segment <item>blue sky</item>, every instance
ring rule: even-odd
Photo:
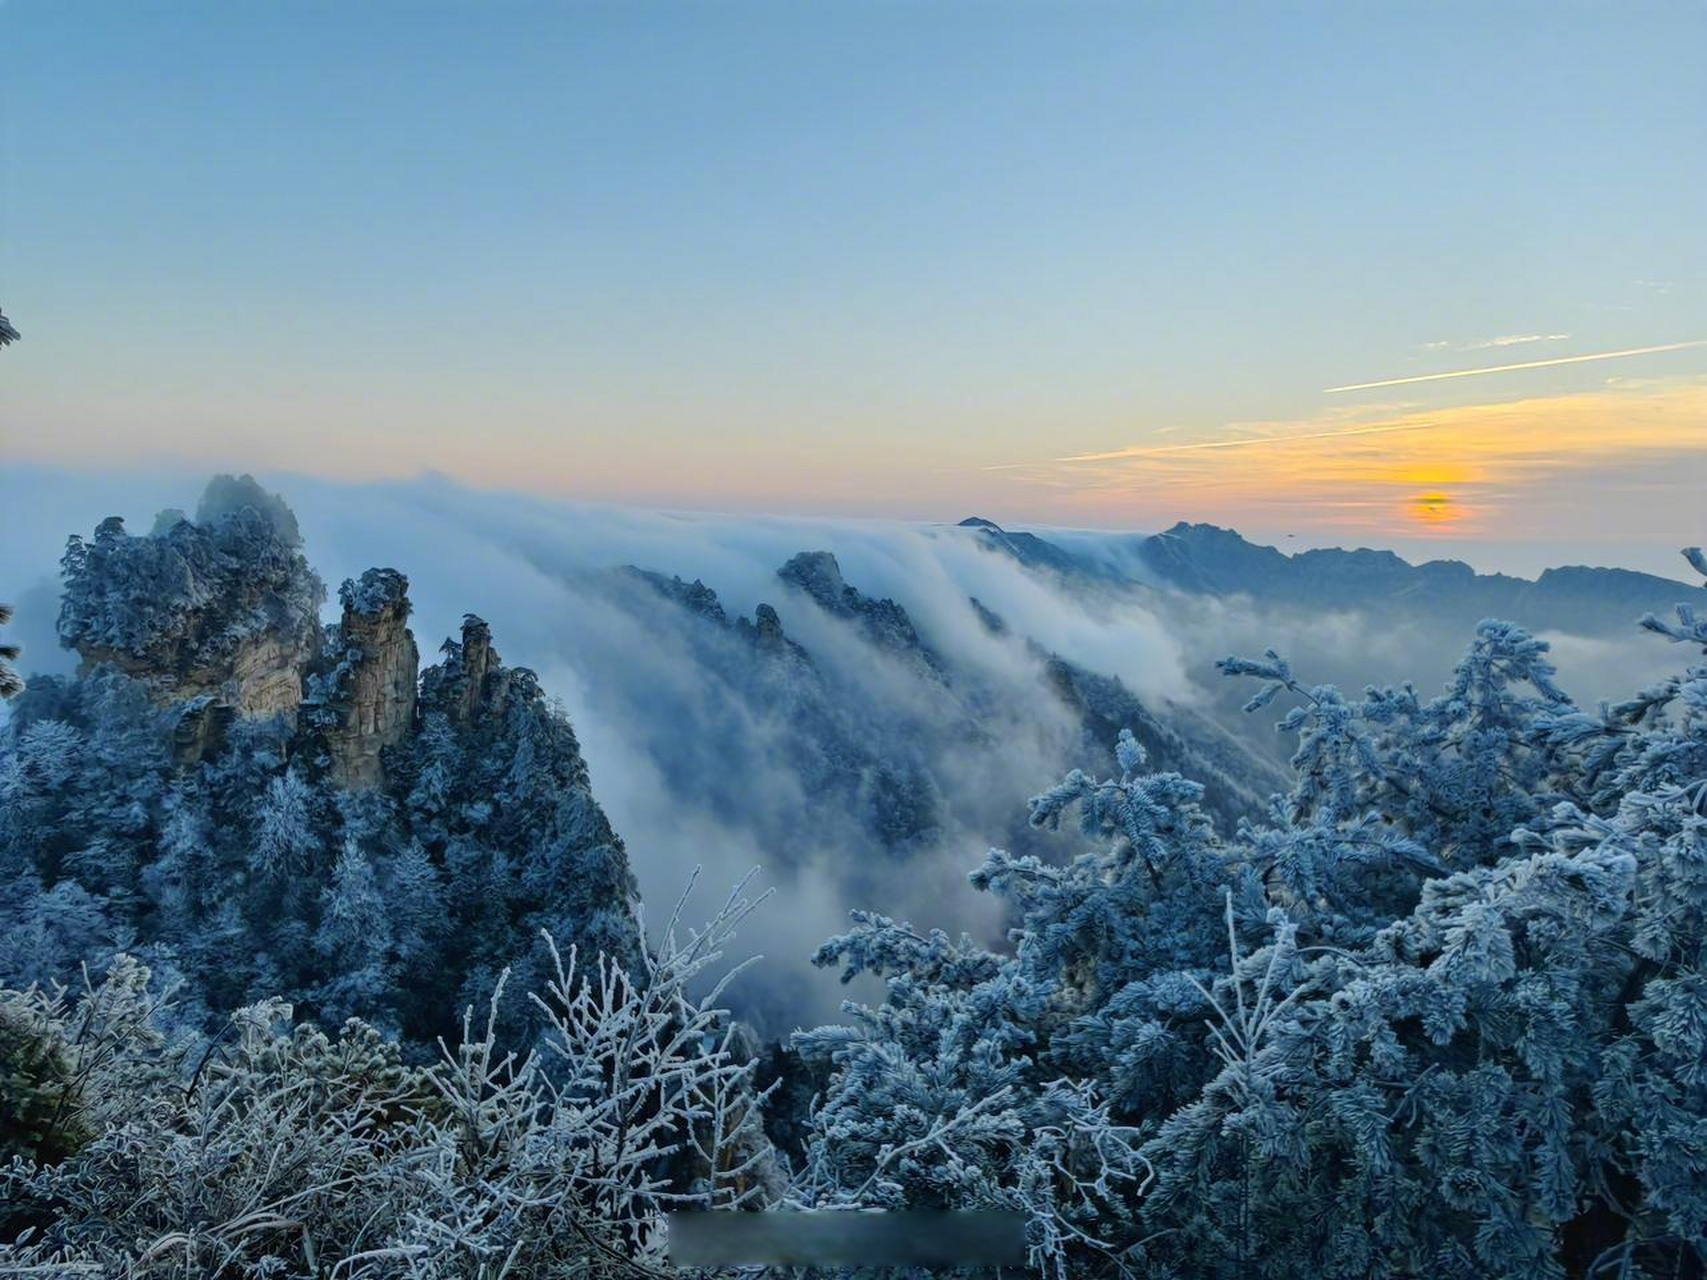
[[[0,10],[0,301],[26,338],[0,357],[0,458],[68,466],[185,462],[367,478],[436,469],[475,485],[684,506],[952,517],[974,508],[1007,519],[1139,527],[1180,516],[1320,533],[1544,539],[1584,503],[1610,504],[1607,535],[1667,541],[1698,520],[1687,490],[1655,502],[1655,480],[1707,480],[1706,347],[1345,394],[1325,387],[1707,338],[1707,10],[1697,3],[1355,5],[62,3],[10,0]],[[1411,465],[1482,432],[1489,406],[1529,405],[1516,433],[1570,440],[1558,465],[1475,456],[1436,475]],[[1440,414],[1443,432],[1356,436],[1362,446],[1415,441],[1402,478],[1360,515],[1367,479],[1332,433]],[[1319,433],[1322,444],[1206,452],[1220,470],[1191,482],[1134,449]],[[1356,499],[1322,523],[1328,488]],[[1599,420],[1649,427],[1596,438]]]

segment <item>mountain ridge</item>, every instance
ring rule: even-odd
[[[1291,553],[1244,538],[1237,531],[1208,523],[1181,521],[1137,543],[1135,557],[1143,573],[1117,574],[1108,567],[1034,534],[1013,532],[983,517],[969,517],[955,526],[972,530],[988,550],[1009,555],[1032,568],[1056,569],[1065,561],[1074,567],[1063,576],[1173,589],[1193,594],[1229,597],[1241,595],[1298,606],[1355,609],[1387,607],[1425,611],[1431,619],[1466,628],[1488,616],[1507,619],[1537,630],[1564,630],[1594,636],[1628,629],[1645,613],[1665,613],[1680,602],[1707,609],[1707,589],[1641,571],[1611,567],[1572,565],[1548,568],[1533,579],[1502,573],[1480,573],[1461,560],[1437,559],[1414,563],[1390,550],[1370,548],[1314,548]]]

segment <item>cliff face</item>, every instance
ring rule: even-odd
[[[317,653],[318,633],[282,640],[271,637],[258,637],[246,643],[234,657],[229,678],[224,685],[230,704],[238,713],[251,716],[284,715],[293,722],[303,696],[302,674]]]
[[[333,634],[341,656],[330,683],[330,708],[335,718],[325,732],[330,777],[335,784],[352,790],[381,786],[385,779],[383,752],[401,743],[414,728],[419,664],[418,648],[406,624],[410,611],[405,576],[393,569],[368,569],[358,581],[347,581],[339,591],[344,613]]]
[[[227,653],[209,657],[190,646],[140,656],[122,650],[89,643],[75,644],[83,675],[101,665],[114,667],[145,686],[155,704],[163,709],[203,698],[236,714],[253,717],[282,716],[293,725],[303,697],[303,676],[317,655],[319,632],[317,628],[292,635],[248,637]]]
[[[112,667],[139,683],[171,723],[173,757],[186,768],[218,753],[235,719],[280,717],[294,736],[304,704],[325,748],[327,776],[340,787],[375,788],[384,782],[383,753],[404,741],[414,728],[419,655],[408,625],[407,579],[393,569],[373,569],[341,588],[342,619],[323,633],[317,614],[326,589],[301,552],[295,519],[283,503],[250,480],[222,477],[210,487],[194,521],[177,512],[163,513],[147,536],[130,536],[119,517],[103,521],[90,541],[73,537],[64,560],[66,583],[59,623],[60,636],[81,658],[81,673]]]

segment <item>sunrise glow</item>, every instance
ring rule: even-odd
[[[1498,531],[1533,537],[1568,528],[1571,508],[1592,493],[1607,495],[1707,483],[1707,380],[1685,380],[1649,386],[1607,387],[1589,393],[1411,411],[1353,425],[1339,413],[1328,419],[1234,424],[1233,435],[1198,448],[1132,449],[1013,468],[1014,483],[1057,494],[1069,483],[1083,520],[1109,520],[1119,512],[1207,512],[1230,522],[1260,520],[1267,527],[1332,529],[1463,538]]]
[[[215,467],[368,482],[435,473],[481,489],[668,508],[952,521],[964,516],[1142,530],[1188,518],[1329,541],[1411,536],[1469,544],[1597,536],[1665,549],[1707,537],[1676,494],[1707,491],[1707,271],[1702,154],[1692,22],[1606,12],[1542,21],[1518,7],[1480,16],[1476,42],[1448,10],[1363,6],[1316,25],[1281,6],[1248,5],[1232,28],[1214,5],[1084,10],[1067,19],[1033,6],[722,6],[513,7],[360,5],[289,21],[188,1],[180,11],[100,3],[85,24],[38,0],[0,8],[8,179],[1,301],[24,334],[4,372],[0,464],[76,470]]]

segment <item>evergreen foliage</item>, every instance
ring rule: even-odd
[[[61,560],[64,588],[58,631],[65,645],[104,655],[121,664],[164,670],[180,667],[191,654],[202,667],[230,657],[244,642],[256,637],[293,638],[316,631],[324,589],[303,558],[295,520],[276,496],[267,494],[249,477],[238,479],[219,477],[210,486],[197,520],[178,519],[146,536],[129,536],[120,517],[103,520],[90,540],[73,535]]]
[[[346,716],[362,645],[318,624],[319,593],[288,512],[244,480],[136,539],[111,520],[67,552],[64,635],[94,657],[78,679],[36,678],[12,704],[0,744],[0,1158],[0,1275],[662,1276],[658,1217],[668,1206],[1006,1207],[1028,1215],[1033,1268],[1053,1279],[1108,1275],[1243,1280],[1374,1277],[1687,1277],[1707,1268],[1707,656],[1617,705],[1579,708],[1556,683],[1546,644],[1511,623],[1482,621],[1443,691],[1309,685],[1276,653],[1221,662],[1295,740],[1290,788],[1231,825],[1198,781],[1150,765],[1151,726],[1116,733],[1112,776],[1075,771],[1029,802],[1034,844],[987,854],[970,886],[1000,898],[1012,927],[1002,947],[862,912],[815,960],[884,987],[766,1064],[694,982],[749,907],[738,888],[710,930],[643,946],[623,846],[596,803],[574,732],[529,670],[501,666],[475,617],[421,677],[406,733],[386,749],[381,787],[333,786],[326,735]],[[212,694],[162,699],[146,664],[215,665],[247,643],[311,624],[316,641],[301,716],[226,716]],[[763,611],[742,631],[700,584],[651,582],[775,661],[774,679],[811,687],[807,660]],[[339,593],[352,616],[407,615],[402,575],[376,569]],[[1707,655],[1707,618],[1689,605],[1641,624],[1659,640]],[[862,604],[819,559],[796,574],[838,609]],[[759,1125],[768,1098],[770,1129],[796,1157],[788,1170]]]
[[[813,1193],[824,1202],[1022,1207],[1034,1217],[1033,1261],[1057,1273],[1256,1277],[1701,1275],[1707,1251],[1707,669],[1701,664],[1617,707],[1582,711],[1554,683],[1546,645],[1512,624],[1484,622],[1442,694],[1373,687],[1357,698],[1301,683],[1279,655],[1221,663],[1226,674],[1260,681],[1252,709],[1286,697],[1296,782],[1263,822],[1216,833],[1190,781],[1146,771],[1137,741],[1121,735],[1118,779],[1074,774],[1030,803],[1035,824],[1074,818],[1091,846],[1061,866],[993,851],[971,882],[1008,900],[1018,921],[1002,954],[865,913],[817,961],[886,980],[881,1005],[847,1005],[852,1024],[798,1035],[797,1046],[831,1073],[806,1144]],[[1702,619],[1688,607],[1642,625],[1677,643],[1707,648]]]
[[[212,1043],[176,1044],[161,1035],[161,1011],[145,969],[125,956],[73,1003],[62,992],[0,990],[0,1058],[9,1109],[22,1105],[24,1158],[0,1169],[0,1275],[254,1278],[288,1276],[494,1280],[502,1276],[661,1277],[663,1212],[689,1206],[736,1208],[766,1204],[780,1187],[758,1129],[752,1066],[733,1053],[728,1016],[715,1006],[721,983],[703,1000],[688,994],[751,905],[738,888],[709,926],[681,941],[672,919],[663,943],[632,972],[610,958],[559,952],[548,936],[549,978],[531,998],[544,1029],[537,1049],[517,1054],[503,1048],[496,993],[479,1019],[470,1010],[430,1063],[407,1064],[394,1041],[353,1018],[334,1035],[293,1019],[290,1005],[272,999],[236,1010]],[[14,1089],[15,1044],[27,1040],[27,1090]]]
[[[17,695],[23,689],[23,682],[12,665],[20,655],[19,646],[8,644],[0,644],[0,699],[8,699]],[[0,627],[10,623],[12,616],[12,608],[8,605],[0,604]]]

